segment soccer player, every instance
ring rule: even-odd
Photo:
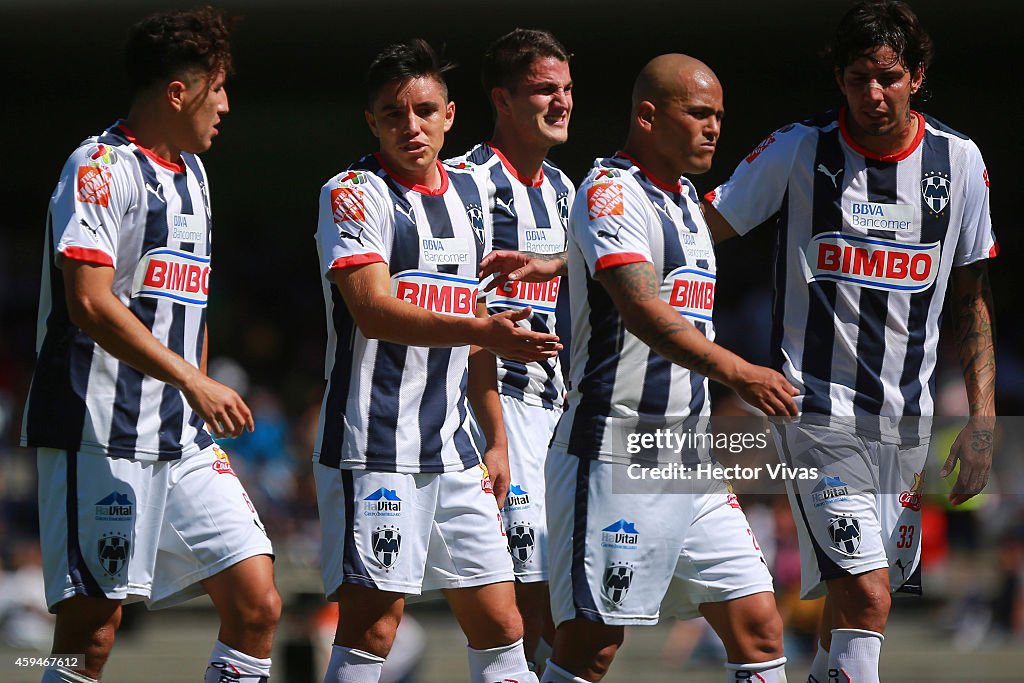
[[[534,681],[522,649],[522,621],[515,607],[512,567],[499,510],[509,488],[507,448],[496,382],[495,355],[525,362],[552,359],[561,347],[556,335],[528,330],[515,324],[531,315],[529,307],[488,316],[477,278],[478,263],[491,246],[490,218],[483,209],[484,189],[476,173],[444,168],[437,157],[455,117],[438,56],[422,39],[388,46],[369,66],[366,121],[379,142],[379,153],[367,155],[325,184],[320,195],[318,237],[329,332],[326,388],[314,460],[323,539],[322,570],[327,597],[340,601],[338,630],[325,682],[376,682],[403,612],[406,594],[442,588],[468,640],[470,680],[476,683],[500,680]],[[469,433],[467,397],[488,445],[482,459]]]
[[[710,169],[723,115],[723,90],[711,69],[689,56],[668,53],[645,65],[634,85],[629,132],[623,150],[612,157],[597,160],[580,187],[570,215],[568,260],[573,324],[572,379],[568,407],[558,425],[546,463],[551,603],[557,628],[553,654],[543,676],[545,683],[600,681],[623,640],[624,626],[656,624],[660,611],[689,618],[702,614],[725,641],[728,680],[785,681],[781,618],[776,609],[770,575],[743,514],[723,479],[696,476],[680,482],[681,494],[616,491],[635,462],[622,442],[642,424],[677,430],[709,416],[708,377],[726,383],[749,402],[769,414],[794,415],[793,388],[778,372],[750,364],[713,342],[712,315],[716,266],[710,235],[701,214],[697,192],[683,173],[698,174]]]
[[[493,246],[499,253],[485,257],[483,264],[509,250],[558,262],[565,273],[565,229],[575,190],[571,180],[546,158],[551,147],[566,142],[573,100],[568,51],[555,37],[546,31],[517,29],[496,40],[485,52],[482,71],[484,89],[490,98],[496,118],[492,138],[448,163],[457,167],[471,167],[486,176],[486,207],[493,219]],[[565,389],[558,358],[554,357],[541,362],[526,363],[506,358],[498,358],[499,392],[507,436],[512,488],[502,511],[516,576],[516,598],[524,623],[524,647],[539,668],[550,654],[555,625],[551,622],[547,585],[547,538],[544,510],[543,463],[553,430],[561,413]],[[537,331],[555,331],[555,310],[562,279],[556,277],[546,283],[507,282],[489,293],[488,310],[492,313],[530,306],[534,314],[520,324]]]
[[[932,53],[932,42],[907,4],[886,1],[859,3],[841,19],[830,48],[836,82],[845,100],[842,108],[775,131],[737,167],[730,180],[707,196],[708,222],[718,241],[746,232],[776,214],[778,222],[773,343],[777,366],[800,390],[801,424],[785,426],[777,432],[783,457],[820,468],[821,478],[789,490],[800,533],[804,597],[828,596],[820,630],[820,646],[807,681],[878,681],[878,661],[893,590],[919,593],[921,478],[926,459],[928,419],[934,410],[933,384],[941,311],[948,288],[971,414],[940,474],[946,477],[958,461],[961,469],[949,500],[960,504],[984,488],[991,464],[995,374],[991,298],[985,261],[997,252],[989,214],[988,175],[978,148],[968,137],[911,108],[911,98],[921,90]]]
[[[45,670],[43,682],[98,680],[114,643],[123,601],[144,599],[152,609],[176,604],[206,591],[220,614],[221,626],[205,677],[207,683],[224,681],[265,682],[269,677],[272,640],[281,605],[273,580],[270,541],[245,492],[207,428],[218,436],[235,436],[254,426],[250,410],[234,391],[207,377],[206,310],[210,271],[211,220],[208,184],[198,153],[208,150],[229,107],[224,82],[231,69],[228,24],[219,11],[209,8],[149,16],[132,28],[125,51],[133,97],[127,118],[79,145],[66,163],[49,205],[40,301],[38,359],[24,419],[22,445],[38,447],[40,519],[47,602],[56,615],[53,654],[83,653],[85,659]]]

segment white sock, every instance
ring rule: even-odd
[[[787,683],[785,671],[786,656],[771,661],[745,664],[725,663],[728,683],[739,683],[749,681],[757,683]]]
[[[856,629],[832,629],[832,640],[829,656],[829,680],[838,683],[879,683],[879,661],[883,635],[872,631]]]
[[[553,652],[552,646],[542,637],[539,639],[532,657],[533,670],[538,677],[542,675],[547,661]]]
[[[807,679],[807,683],[828,683],[829,655],[829,651],[824,649],[819,642],[817,646],[817,652],[812,662],[809,674]]]
[[[511,644],[483,650],[477,650],[467,646],[470,678],[470,683],[493,683],[507,679],[515,680],[519,683],[537,683],[537,678],[529,669],[522,646],[522,638]]]
[[[326,674],[323,683],[378,683],[384,662],[383,658],[361,650],[334,645],[332,651]]]
[[[270,674],[271,658],[257,658],[232,648],[217,640],[212,651],[204,679],[204,683],[267,683]]]
[[[64,667],[50,667],[45,669],[40,683],[98,683],[98,679],[91,678],[82,673],[71,670]]]
[[[546,665],[544,675],[540,683],[590,683],[584,679],[575,676],[571,673],[562,668],[548,659]]]

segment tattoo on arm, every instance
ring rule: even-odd
[[[963,372],[972,415],[982,415],[994,409],[995,367],[994,324],[992,316],[992,295],[985,262],[977,262],[954,270],[954,285],[952,293],[952,304],[955,330],[959,349],[959,358]]]
[[[709,377],[718,367],[710,360],[708,351],[697,351],[687,347],[687,336],[698,335],[700,343],[706,340],[695,327],[679,315],[657,315],[653,319],[646,316],[637,316],[631,331],[654,351],[671,362]],[[659,298],[660,284],[651,263],[642,262],[623,265],[603,271],[600,280],[621,308]]]

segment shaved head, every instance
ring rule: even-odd
[[[672,53],[655,57],[642,69],[635,81],[632,96],[632,105],[634,112],[640,103],[648,101],[656,105],[662,104],[673,98],[685,98],[691,91],[704,87],[715,86],[720,87],[717,77],[709,67],[699,60],[684,54]]]
[[[636,78],[633,90],[629,132],[625,147],[628,153],[670,185],[683,173],[703,173],[710,168],[724,114],[722,86],[713,71],[705,63],[686,55],[673,53],[659,56],[647,63]]]

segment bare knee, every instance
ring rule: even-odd
[[[339,618],[335,644],[364,651],[377,656],[386,658],[392,647],[404,609],[404,597],[400,594],[380,591],[351,584],[345,584],[338,590],[339,604]]]
[[[725,644],[729,661],[736,663],[753,663],[773,660],[783,656],[783,625],[772,592],[763,592],[735,599],[716,603],[701,604],[701,611]]]
[[[854,576],[835,579],[828,582],[829,596],[832,609],[832,628],[851,628],[874,631],[880,633],[884,631],[891,605],[889,578],[886,570],[881,569]]]
[[[273,631],[281,617],[282,609],[282,601],[275,587],[272,586],[256,595],[249,596],[243,605],[238,606],[240,620],[249,630],[258,631]]]
[[[577,618],[562,623],[556,628],[553,662],[574,675],[592,681],[599,681],[606,675],[624,639],[624,626],[609,626]]]
[[[54,632],[53,653],[75,652],[84,654],[85,661],[81,669],[89,677],[98,678],[115,642],[117,630],[120,624],[122,614],[120,602],[103,598],[75,596],[58,604],[56,608],[56,623]]]

